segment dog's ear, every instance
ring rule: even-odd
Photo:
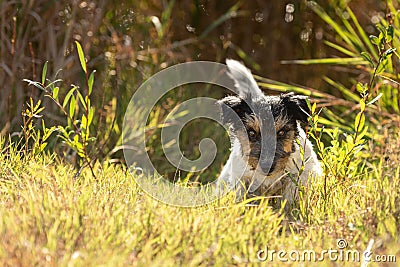
[[[288,95],[281,95],[281,98],[289,116],[291,116],[296,120],[306,123],[307,123],[310,112],[307,101],[308,97],[300,95],[286,94]]]
[[[235,96],[229,96],[222,99],[217,102],[219,105],[221,109],[222,122],[225,124],[231,124],[235,125],[236,124],[241,122],[239,121],[238,120],[238,116],[241,121],[242,121],[246,118],[246,114],[250,114],[251,110],[244,100],[239,97]]]

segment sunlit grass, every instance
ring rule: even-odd
[[[278,82],[257,76],[260,86],[281,92],[294,92],[312,97],[322,111],[315,129],[327,133],[338,132],[316,146],[325,169],[325,176],[313,182],[290,215],[269,206],[266,199],[256,206],[249,200],[235,204],[233,193],[213,203],[197,208],[179,208],[164,204],[147,195],[136,183],[134,177],[121,165],[99,164],[95,157],[87,159],[93,163],[93,168],[82,168],[78,176],[76,165],[63,161],[53,154],[47,155],[42,143],[45,139],[32,121],[23,130],[26,140],[11,144],[0,140],[0,266],[206,266],[259,265],[258,252],[266,249],[270,251],[313,250],[320,258],[323,250],[338,249],[337,242],[342,238],[348,243],[346,250],[357,250],[361,255],[371,243],[373,255],[395,255],[400,258],[400,142],[399,129],[394,125],[398,120],[398,78],[396,69],[388,68],[379,77],[370,63],[378,69],[379,54],[350,9],[346,9],[348,19],[337,20],[314,4],[313,9],[336,33],[338,40],[324,43],[347,56],[319,59],[286,61],[282,63],[346,65],[379,79],[372,93],[382,93],[381,98],[367,106],[366,113],[369,130],[360,144],[352,147],[354,139],[359,136],[353,122],[360,109],[360,98],[357,86],[362,81],[354,80],[350,88],[328,77],[322,78],[339,96],[320,90]],[[155,25],[161,49],[166,40],[172,7],[175,1],[171,1],[161,17],[161,25]],[[231,9],[205,29],[199,38],[203,39],[226,20],[243,15],[235,4]],[[332,261],[326,256],[323,262],[305,262],[303,266],[353,266],[361,263]],[[137,79],[125,74],[120,77],[125,92],[119,98],[128,99]],[[230,48],[255,71],[261,68],[240,48],[230,43]],[[115,97],[108,107],[114,115],[107,117],[108,125],[113,125],[114,116],[121,117],[124,113],[117,114],[117,101]],[[165,60],[164,55],[157,55],[150,64],[148,73],[154,73]],[[269,257],[264,264],[276,266],[281,264],[275,253],[274,261]],[[179,93],[171,96],[171,107],[183,99]],[[148,146],[161,155],[156,137]],[[399,47],[397,37],[385,45]],[[395,36],[399,35],[397,15],[394,24]],[[162,115],[154,117],[154,125],[160,124]],[[105,143],[108,138],[98,133],[100,141]],[[386,20],[381,20],[384,30],[389,28]],[[181,47],[188,39],[171,45]],[[368,51],[371,62],[362,57]],[[394,14],[394,6],[388,5]],[[288,260],[293,265],[300,263]],[[70,155],[65,153],[64,161]],[[382,263],[372,263],[373,267]],[[169,194],[166,190],[160,194]]]
[[[329,195],[325,198],[323,179],[317,180],[303,198],[298,211],[292,211],[299,220],[289,220],[287,216],[272,208],[263,200],[258,207],[234,202],[234,197],[230,195],[214,203],[198,208],[178,208],[161,203],[146,195],[136,184],[132,176],[120,166],[95,165],[96,181],[88,169],[74,180],[75,170],[69,165],[44,156],[20,157],[12,149],[0,155],[0,231],[1,235],[0,256],[0,266],[125,266],[129,265],[170,266],[182,266],[214,265],[218,266],[258,264],[257,252],[267,246],[269,250],[314,249],[318,255],[324,249],[337,249],[337,239],[344,238],[348,243],[348,249],[355,249],[363,252],[372,238],[376,241],[372,253],[399,255],[400,177],[400,160],[395,156],[385,161],[383,154],[373,153],[374,161],[369,162],[366,171],[349,181],[338,181],[328,176]],[[327,259],[313,264],[329,266],[334,263]],[[393,136],[389,141],[398,144],[398,136]],[[354,266],[352,261],[343,265]],[[275,259],[274,264],[281,263]]]

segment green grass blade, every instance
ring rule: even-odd
[[[201,39],[207,36],[210,32],[221,24],[225,21],[232,18],[239,16],[241,14],[245,14],[237,11],[242,3],[240,0],[239,2],[232,6],[226,13],[221,16],[216,20],[209,26],[206,28],[200,36],[199,39]]]
[[[162,21],[163,33],[165,29],[164,29],[170,20],[173,8],[175,4],[175,0],[171,0],[167,5],[166,9],[162,12],[161,21]]]
[[[330,17],[316,2],[310,2],[309,5],[312,10],[323,20],[331,26],[335,31],[344,41],[346,43],[351,47],[354,45],[348,35],[343,28]]]
[[[280,82],[265,78],[257,75],[253,75],[256,80],[261,81],[257,83],[259,86],[272,90],[285,93],[286,92],[293,92],[304,95],[309,96],[321,98],[325,98],[327,99],[332,98],[332,96],[326,93],[317,90],[313,88],[307,88],[299,86],[294,85],[290,85],[285,83]]]
[[[337,89],[347,98],[356,102],[359,102],[361,98],[356,94],[351,91],[341,84],[337,82],[336,82],[331,79],[327,77],[322,78],[329,84],[336,88]]]
[[[283,85],[268,83],[259,82],[258,85],[261,87],[269,89],[275,91],[284,93],[293,92],[307,96],[322,98],[325,98],[327,95],[324,93],[316,91],[313,91],[309,89],[296,86],[288,85]]]
[[[298,64],[305,65],[320,64],[324,64],[351,65],[366,65],[370,64],[361,57],[357,57],[355,58],[325,58],[317,59],[297,60],[285,60],[281,61],[281,64]]]
[[[366,50],[363,43],[359,37],[357,33],[354,29],[352,25],[350,24],[348,20],[343,18],[342,21],[344,25],[348,32],[346,33],[349,38],[350,39],[351,39],[355,47],[359,52],[364,51]]]
[[[261,66],[254,61],[248,54],[239,47],[232,43],[230,43],[229,47],[233,49],[240,58],[249,66],[253,69],[259,71],[261,68]]]
[[[318,122],[326,126],[336,127],[344,130],[348,132],[352,132],[353,130],[352,128],[336,122],[331,121],[322,117],[319,117]]]
[[[341,46],[334,43],[328,41],[324,41],[325,44],[339,51],[340,52],[341,52],[346,55],[352,57],[357,57],[357,54]]]
[[[327,108],[325,108],[324,107],[323,112],[325,116],[324,117],[332,122],[337,123],[341,125],[347,125],[346,120],[341,117],[334,112]]]
[[[352,11],[348,6],[346,9],[346,10],[349,14],[359,33],[366,46],[367,46],[370,52],[376,61],[377,61],[379,57],[376,51],[369,38],[362,27],[361,26],[358,20]]]

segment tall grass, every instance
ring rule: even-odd
[[[357,174],[350,183],[343,184],[332,178],[327,179],[330,197],[324,198],[324,180],[315,181],[309,190],[302,195],[299,210],[293,210],[293,215],[299,217],[298,221],[287,221],[284,215],[269,206],[266,199],[257,206],[234,202],[235,196],[230,194],[217,202],[195,209],[179,208],[166,205],[155,200],[140,190],[131,174],[121,167],[105,164],[95,166],[96,180],[86,168],[80,176],[73,180],[76,170],[58,159],[38,154],[33,157],[22,157],[13,146],[5,148],[5,139],[1,138],[0,171],[0,264],[4,266],[128,266],[156,265],[169,266],[224,266],[231,265],[248,266],[263,264],[278,265],[282,263],[276,257],[272,262],[270,255],[266,262],[260,262],[256,254],[261,250],[314,250],[320,258],[323,249],[338,249],[338,239],[344,239],[348,245],[344,250],[357,250],[362,254],[370,242],[374,240],[373,255],[399,255],[398,243],[400,211],[399,206],[400,196],[399,189],[400,183],[399,134],[389,137],[387,144],[382,150],[370,150],[371,156],[378,159],[369,163],[369,172]],[[361,264],[353,262],[330,261],[327,257],[322,261],[304,263],[319,266],[352,266]],[[335,154],[327,155],[335,168]],[[289,265],[297,266],[300,261],[289,261]],[[381,266],[379,262],[370,266]]]
[[[8,64],[0,65],[11,78],[6,89],[12,100],[1,99],[1,111],[9,109],[11,101],[18,100],[18,109],[6,113],[7,123],[1,132],[9,131],[23,103],[27,103],[23,110],[21,137],[0,135],[0,265],[9,266],[100,266],[152,265],[174,266],[280,265],[278,258],[261,262],[257,256],[261,250],[314,250],[319,257],[325,249],[339,249],[337,240],[346,241],[345,250],[370,251],[375,255],[380,254],[393,261],[399,255],[400,195],[399,77],[397,72],[399,24],[395,1],[387,1],[391,17],[380,18],[375,36],[368,36],[355,14],[346,5],[347,1],[335,1],[345,16],[336,17],[334,5],[327,9],[307,1],[314,13],[333,29],[333,38],[324,42],[342,56],[307,60],[302,59],[284,63],[308,65],[321,64],[346,66],[346,71],[354,71],[357,75],[341,81],[329,76],[323,78],[327,89],[323,90],[280,82],[257,76],[261,86],[279,92],[292,91],[314,97],[307,132],[314,142],[325,171],[324,176],[312,182],[308,190],[302,191],[299,203],[287,214],[268,205],[268,198],[261,198],[259,205],[251,204],[252,199],[236,204],[234,193],[197,209],[176,208],[156,201],[142,191],[134,181],[134,176],[121,165],[113,164],[122,160],[119,136],[123,112],[120,108],[126,106],[137,85],[158,70],[192,55],[186,50],[188,45],[216,44],[211,33],[236,16],[247,16],[236,2],[204,27],[198,37],[173,40],[173,11],[179,1],[122,3],[118,12],[107,11],[108,1],[66,3],[62,15],[48,12],[49,19],[66,19],[69,23],[83,19],[95,24],[67,24],[66,32],[54,30],[58,23],[47,25],[47,30],[56,34],[47,36],[51,45],[64,40],[63,59],[58,58],[61,52],[43,47],[52,57],[44,57],[51,63],[38,62],[35,45],[43,41],[32,42],[32,53],[24,56],[23,36],[31,36],[29,20],[45,18],[29,11],[32,6],[22,2],[1,2],[1,12],[8,12],[16,17],[15,24],[8,24],[2,19],[1,30],[13,36],[6,45],[12,53],[1,52],[16,69],[7,72]],[[168,175],[176,175],[176,169],[166,165],[158,138],[161,123],[170,110],[183,100],[202,95],[220,97],[223,92],[178,89],[163,98],[150,116],[147,132],[149,153],[156,165]],[[180,137],[189,145],[187,153],[194,157],[198,155],[196,140],[215,133],[213,124],[206,127],[196,125]],[[32,91],[32,98],[20,84],[14,73],[24,61],[31,62],[32,77],[24,76],[43,91]],[[223,45],[216,58],[222,59],[229,49],[257,70],[258,64],[243,49],[221,37]],[[141,28],[136,39],[128,39],[132,22],[127,15],[133,8],[148,11],[134,17]],[[184,181],[208,181],[215,177],[220,166],[216,166],[197,177],[179,173]],[[214,139],[220,145],[218,162],[223,162],[227,154],[228,137],[222,130]],[[70,91],[68,76],[55,83],[52,77],[63,63],[76,81]],[[98,54],[94,48],[102,40],[85,34],[89,32],[109,32],[105,42],[109,49]],[[93,25],[78,30],[82,45],[76,53],[68,40],[78,25]],[[327,258],[320,262],[304,262],[316,266],[354,266],[354,262],[332,261]],[[90,146],[103,154],[97,158],[83,149],[95,134],[98,141]],[[58,130],[50,124],[65,126],[64,145],[52,133]],[[34,8],[53,8],[62,4],[35,1]],[[107,63],[98,70],[95,83],[89,73],[97,62]],[[81,158],[79,171],[71,164],[72,150]],[[45,93],[60,111],[53,114],[53,104],[35,99]],[[91,114],[89,102],[98,108]],[[45,26],[35,28],[38,35]],[[20,30],[18,25],[26,26],[26,31]],[[371,266],[380,266],[380,262],[372,262]],[[296,265],[299,261],[290,261],[289,265]],[[103,15],[108,19],[104,26]],[[152,10],[161,11],[156,16]],[[79,85],[86,90],[78,91]],[[89,122],[92,115],[92,129]]]
[[[359,108],[358,103],[363,96],[359,96],[367,86],[369,90],[367,98],[370,100],[368,113],[372,121],[370,129],[373,133],[377,125],[377,118],[388,118],[399,127],[398,115],[400,103],[399,98],[400,92],[398,88],[399,84],[397,74],[398,56],[397,52],[399,47],[398,38],[392,37],[398,33],[394,26],[399,24],[397,12],[393,1],[388,1],[388,17],[391,13],[391,19],[381,18],[376,27],[377,36],[367,34],[350,7],[346,7],[343,12],[331,17],[317,2],[309,1],[308,5],[321,19],[332,27],[335,33],[334,40],[326,40],[325,44],[336,50],[340,54],[346,57],[336,56],[329,58],[325,58],[305,60],[288,60],[281,63],[286,64],[312,65],[316,64],[343,65],[348,66],[346,70],[356,70],[357,76],[345,82],[350,82],[350,86],[344,85],[340,82],[334,80],[327,76],[323,78],[327,86],[333,88],[335,92],[341,94],[335,96],[318,90],[279,83],[264,79],[260,77],[261,85],[280,91],[287,91],[291,90],[316,97],[320,107],[327,107],[322,112],[329,121],[323,121],[328,125],[341,127],[347,130],[345,121],[352,122],[355,117],[354,110]]]

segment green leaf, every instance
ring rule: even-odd
[[[88,95],[90,96],[92,92],[94,81],[94,73],[97,71],[95,70],[94,69],[90,75],[88,82]]]
[[[54,88],[52,93],[53,93],[52,97],[58,101],[58,99],[59,87],[56,87]]]
[[[375,67],[374,66],[374,64],[372,58],[369,53],[365,52],[361,52],[361,56],[367,61],[370,63],[371,68]]]
[[[77,92],[77,96],[79,100],[84,108],[84,109],[88,108],[86,106],[86,103],[82,95],[78,90]]]
[[[76,87],[74,87],[71,89],[70,90],[65,97],[64,101],[63,102],[63,108],[65,108],[65,107],[69,101],[72,95],[76,89]]]
[[[385,59],[382,59],[380,63],[377,67],[376,71],[376,75],[378,75],[382,73],[382,71],[383,73],[388,63],[388,59],[387,58],[383,58]]]
[[[254,61],[246,52],[239,47],[235,45],[232,43],[230,43],[229,47],[233,49],[242,60],[248,64],[246,65],[252,66],[252,68],[256,70],[260,70],[261,68],[261,66]]]
[[[42,141],[46,141],[51,135],[51,134],[57,130],[58,129],[54,126],[50,128],[46,128],[43,122],[42,124],[42,128],[45,129],[44,132],[42,139]]]
[[[366,125],[363,130],[359,132],[358,137],[360,139],[364,138],[368,132],[368,126]]]
[[[360,112],[356,115],[354,123],[354,129],[356,132],[359,127],[360,119],[360,117],[362,113]]]
[[[370,35],[369,37],[371,41],[371,43],[376,44],[374,45],[379,45],[380,41],[379,38],[373,35]]]
[[[96,141],[97,138],[95,137],[91,137],[90,138],[89,137],[87,141],[89,142],[93,142]]]
[[[80,62],[82,68],[87,75],[87,69],[84,53],[82,48],[79,42],[77,41],[75,41],[77,47],[78,55]]]
[[[382,31],[379,35],[378,39],[379,43],[378,42],[379,49],[382,49],[385,44],[386,36],[387,35],[383,32]]]
[[[365,83],[366,84],[358,83],[357,82],[356,89],[360,94],[364,94],[368,89],[367,86],[369,86]]]
[[[85,100],[87,104],[87,107],[91,107],[91,102],[90,97],[89,99],[86,95]]]
[[[364,114],[363,112],[359,112],[356,117],[355,119],[354,126],[354,130],[358,132],[364,128],[365,118]]]
[[[84,133],[85,132],[87,125],[87,119],[85,115],[83,115],[81,121],[81,130],[82,128]]]
[[[365,109],[366,104],[365,103],[364,99],[361,99],[360,102],[360,110],[362,113]]]
[[[75,106],[76,100],[74,96],[72,95],[71,97],[69,109],[69,115],[72,119],[74,116],[75,110]]]
[[[381,24],[377,24],[376,26],[380,32],[381,33],[386,37],[386,28]]]
[[[315,114],[313,117],[314,123],[317,123],[319,118],[318,114]]]
[[[394,29],[392,25],[389,25],[386,31],[386,37],[387,35],[386,42],[388,43],[392,41],[393,39],[394,33]]]
[[[69,141],[70,135],[71,133],[66,130],[63,126],[59,126],[57,127],[59,131],[62,135],[57,135],[60,137],[65,141]]]
[[[318,142],[318,145],[319,149],[321,152],[324,151],[324,143],[322,142]],[[323,131],[321,131],[319,137],[317,138],[321,139]]]
[[[354,145],[354,141],[353,136],[349,135],[347,135],[346,138],[346,142],[347,144],[345,145]]]
[[[94,115],[94,107],[90,107],[88,115],[89,119],[88,120],[88,126],[90,126],[92,122]]]
[[[316,103],[314,102],[311,108],[311,114],[314,114],[316,109]],[[316,116],[317,116],[317,115],[316,114]]]
[[[44,85],[46,77],[47,71],[47,69],[48,61],[46,61],[43,68],[42,73],[42,84]]]
[[[47,145],[47,142],[45,142],[41,144],[39,148],[39,151],[42,152],[43,152]]]

